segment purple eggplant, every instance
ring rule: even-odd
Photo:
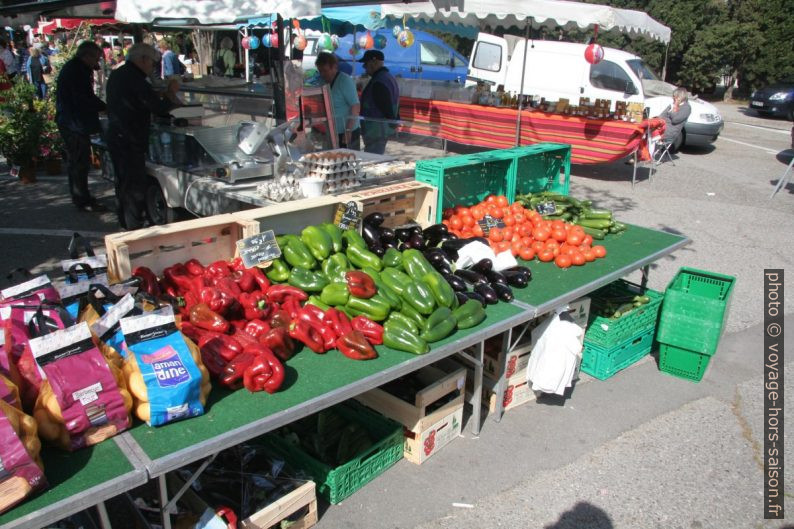
[[[493,270],[489,270],[484,274],[488,280],[492,284],[497,283],[502,284],[507,286],[508,284],[507,278],[501,273]]]
[[[526,287],[529,281],[526,275],[521,272],[505,270],[500,273],[506,278],[506,279],[509,286],[515,287],[522,288]]]
[[[498,303],[498,296],[496,292],[489,284],[485,283],[479,283],[474,286],[474,291],[478,294],[482,296],[485,300],[487,304],[494,304]]]
[[[381,246],[380,237],[380,230],[375,226],[364,223],[362,227],[362,236],[370,250],[375,247]]]
[[[421,234],[414,233],[409,239],[412,248],[416,249],[421,251],[425,249],[425,241]]]
[[[456,292],[464,292],[468,289],[466,283],[459,277],[453,274],[448,274],[442,273],[443,277]]]
[[[480,294],[475,291],[476,292],[468,292],[462,293],[469,299],[473,299],[481,303],[482,306],[484,307],[488,304],[485,298]]]
[[[501,301],[508,302],[513,301],[514,297],[512,290],[508,285],[500,283],[491,283],[491,287],[496,293],[498,297]]]
[[[468,269],[473,271],[484,275],[488,272],[492,270],[493,265],[492,260],[488,258],[482,259]]]
[[[476,272],[469,270],[463,269],[459,269],[454,274],[462,279],[471,285],[483,284],[487,284],[488,282],[485,276]]]
[[[377,212],[372,212],[374,213],[369,214],[363,218],[363,226],[372,226],[376,228],[380,227],[383,223],[385,219],[381,213]]]

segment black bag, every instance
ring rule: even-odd
[[[213,75],[218,76],[224,76],[226,72],[227,68],[225,61],[223,57],[224,51],[220,50],[218,53],[213,65],[212,71]]]

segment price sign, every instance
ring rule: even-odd
[[[483,232],[483,236],[487,237],[491,229],[496,228],[503,228],[506,226],[501,219],[497,219],[489,215],[485,215],[482,219],[477,221]]]
[[[272,261],[282,255],[276,239],[273,230],[266,230],[268,231],[248,237],[244,239],[238,240],[236,244],[240,255],[246,268],[251,268],[258,265]]]
[[[548,201],[539,204],[536,206],[536,210],[539,214],[544,215],[556,215],[557,211],[556,203],[553,201]]]
[[[342,230],[358,229],[357,228],[362,217],[362,213],[358,208],[357,202],[352,201],[345,203],[340,203],[337,208],[334,223]]]

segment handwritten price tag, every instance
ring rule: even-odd
[[[273,230],[266,231],[237,241],[237,247],[240,255],[246,268],[250,268],[273,260],[281,256],[281,251],[276,240]]]

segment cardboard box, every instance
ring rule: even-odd
[[[569,303],[569,309],[568,313],[576,324],[586,330],[587,326],[591,301],[590,297],[585,296]]]
[[[531,388],[531,384],[527,382],[526,367],[507,380],[502,396],[503,408],[505,412],[521,405],[535,400],[536,396]],[[497,381],[495,380],[484,379],[483,388],[483,402],[488,403],[489,411],[493,414],[496,410],[496,400],[497,396],[495,392]]]
[[[405,444],[404,455],[406,459],[417,464],[422,463],[460,434],[462,426],[462,413],[466,380],[466,370],[461,365],[447,371],[432,364],[422,368],[411,375],[418,377],[424,387],[417,392],[414,403],[410,403],[382,389],[377,388],[356,397],[359,402],[383,415],[399,422],[405,427]],[[426,413],[427,407],[454,392],[459,392],[458,396],[430,414]]]
[[[508,353],[506,359],[503,344],[503,334],[490,338],[485,342],[485,355],[483,369],[483,373],[485,377],[496,380],[501,376],[501,367],[504,363],[506,370],[506,376],[509,378],[522,369],[526,368],[532,348],[531,331],[538,326],[542,318],[537,318],[527,323],[513,328],[511,339],[514,349]]]

